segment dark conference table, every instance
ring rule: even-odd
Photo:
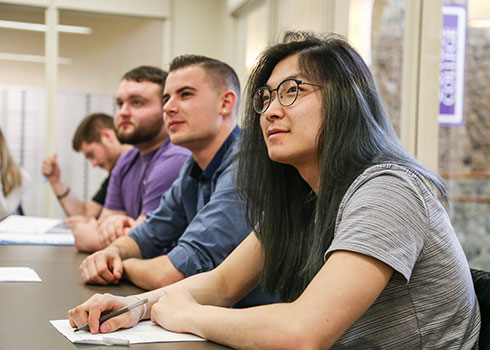
[[[54,328],[49,321],[67,318],[67,310],[83,302],[95,293],[103,293],[108,292],[119,295],[128,295],[142,292],[140,289],[129,283],[123,282],[118,285],[106,286],[84,285],[77,268],[86,254],[78,253],[74,247],[59,246],[0,245],[0,267],[32,267],[40,277],[43,282],[0,283],[0,350],[37,349],[43,350],[66,349],[129,349],[123,346],[77,345],[73,344]],[[156,349],[189,350],[221,350],[230,348],[210,342],[181,342],[179,343],[158,343],[136,344],[130,345],[130,349],[152,350]]]

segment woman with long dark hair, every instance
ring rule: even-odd
[[[150,306],[105,322],[99,330],[105,332],[133,325],[141,318],[148,317],[168,330],[194,333],[210,340],[237,348],[260,349],[372,349],[471,349],[477,347],[480,324],[479,311],[467,261],[443,206],[433,190],[446,202],[446,190],[440,178],[422,165],[403,148],[394,132],[384,109],[372,75],[358,53],[344,40],[336,36],[320,37],[302,33],[289,33],[284,43],[270,47],[262,54],[250,77],[247,90],[248,96],[239,161],[238,186],[240,193],[246,200],[247,218],[255,230],[216,270],[194,276],[168,287],[141,295],[150,298]],[[92,333],[99,331],[98,316],[101,310],[115,309],[136,300],[98,295],[68,313],[73,326],[90,321]],[[227,308],[261,281],[267,290],[280,298],[281,303],[239,310]]]

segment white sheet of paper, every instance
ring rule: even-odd
[[[0,244],[42,244],[65,245],[74,245],[74,237],[69,228],[63,224],[62,219],[57,219],[38,217],[11,215],[0,222]]]
[[[50,323],[71,342],[84,339],[93,339],[102,340],[102,337],[106,337],[118,339],[125,339],[130,341],[130,344],[161,342],[172,342],[205,341],[205,339],[199,337],[191,334],[184,334],[171,332],[166,330],[150,321],[143,321],[138,323],[134,328],[119,330],[113,333],[99,334],[94,335],[85,330],[74,332],[74,328],[71,327],[68,320],[64,319],[65,320],[51,320]]]
[[[41,282],[41,278],[39,276],[36,271],[29,267],[0,267],[0,282]]]
[[[0,222],[0,232],[11,233],[19,233],[40,234],[45,233],[58,224],[62,223],[61,219],[46,218],[40,217],[27,216],[15,215],[11,215],[6,218]]]

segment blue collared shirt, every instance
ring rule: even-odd
[[[162,255],[167,254],[174,266],[186,276],[190,276],[205,271],[209,271],[218,265],[252,230],[247,224],[244,217],[242,201],[238,199],[233,182],[233,178],[236,164],[233,160],[237,146],[240,129],[236,127],[215,155],[206,169],[202,171],[192,157],[188,159],[181,170],[180,175],[165,195],[163,195],[159,206],[155,211],[147,213],[147,219],[130,232],[130,236],[136,241],[144,258],[151,258]]]

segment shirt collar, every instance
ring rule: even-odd
[[[204,171],[194,161],[194,164],[190,174],[194,179],[199,180],[203,177],[203,180],[211,180],[215,172],[221,164],[225,155],[233,143],[235,139],[239,136],[240,130],[239,126],[236,126],[234,130],[230,134],[220,148],[216,153],[213,158]]]

